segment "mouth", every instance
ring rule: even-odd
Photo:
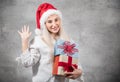
[[[53,28],[53,30],[57,30],[59,28]]]
[[[54,31],[56,31],[60,28],[58,27],[53,28]]]

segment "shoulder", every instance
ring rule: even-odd
[[[35,42],[40,41],[42,39],[41,36],[35,36],[34,39]]]
[[[41,39],[37,37],[39,36],[37,36],[33,37],[30,41],[30,44],[33,44],[39,40]]]
[[[36,36],[33,38],[32,39],[30,42],[30,45],[36,47],[34,46],[39,47],[37,46],[42,45],[41,42],[42,41],[40,36]]]

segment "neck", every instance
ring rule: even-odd
[[[54,39],[56,36],[56,34],[51,34],[51,35]]]
[[[57,34],[51,34],[51,37],[56,40],[57,38]]]

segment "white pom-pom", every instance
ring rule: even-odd
[[[36,28],[35,30],[35,34],[38,35],[42,35],[42,34],[41,30]]]

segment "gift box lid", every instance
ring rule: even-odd
[[[55,57],[57,55],[67,55],[73,57],[78,58],[79,54],[78,48],[78,44],[71,40],[72,41],[66,41],[59,39],[58,39],[55,44],[54,47],[54,53]]]

